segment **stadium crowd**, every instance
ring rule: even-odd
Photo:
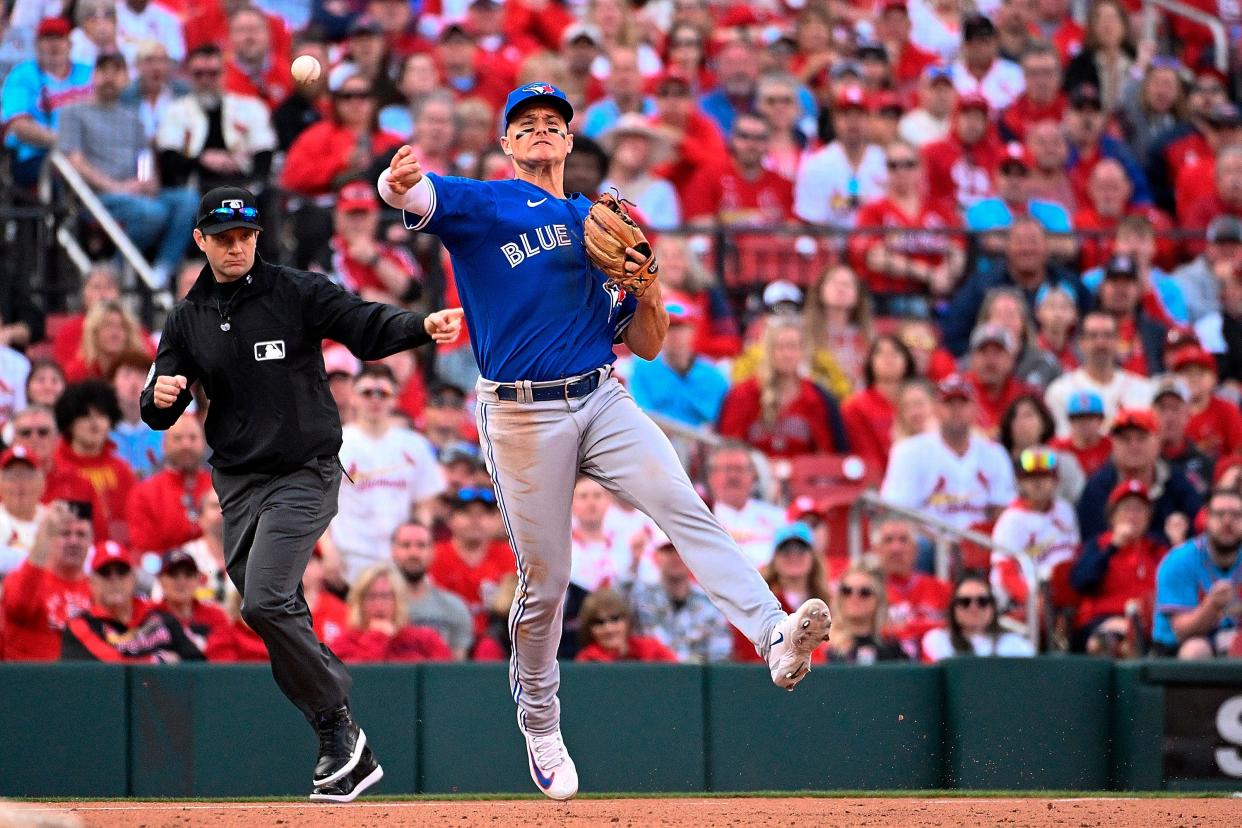
[[[5,201],[31,199],[50,150],[62,153],[145,254],[168,293],[181,297],[205,266],[186,252],[199,193],[226,183],[252,188],[265,215],[287,219],[260,239],[260,256],[320,270],[366,298],[411,306],[456,304],[450,261],[378,200],[373,182],[399,145],[411,143],[425,170],[483,178],[508,177],[511,165],[497,146],[498,109],[513,86],[541,80],[566,90],[576,109],[565,190],[591,195],[616,187],[654,232],[671,328],[658,359],[619,354],[619,373],[644,410],[715,439],[680,445],[706,500],[788,610],[815,596],[831,603],[835,624],[821,659],[853,663],[1068,650],[1110,656],[1242,656],[1242,258],[1242,112],[1234,102],[1241,17],[1237,3],[1191,0],[1224,23],[1230,53],[1219,56],[1207,28],[1160,15],[1152,39],[1142,36],[1137,1],[1092,0],[1076,23],[1069,0],[152,0],[9,0],[0,45]],[[105,246],[66,313],[48,313],[18,276],[0,289],[0,652],[5,660],[264,661],[264,645],[245,623],[224,566],[221,509],[212,487],[199,407],[162,435],[142,424],[137,406],[156,342],[124,300],[121,274]],[[339,513],[319,543],[303,584],[318,635],[346,661],[503,660],[517,577],[472,417],[475,365],[465,339],[424,358],[406,352],[365,366],[339,346],[325,342],[325,373],[345,424]],[[703,663],[758,658],[707,600],[662,532],[586,476],[573,490],[573,563],[562,658]],[[890,504],[985,534],[1035,567],[1034,592],[1014,556],[962,542],[944,571],[922,523],[880,511],[869,518],[862,560],[849,559],[844,516],[864,481]],[[326,67],[318,81],[295,85],[288,65],[307,53]],[[1014,632],[1033,601],[1042,624],[1037,641]]]

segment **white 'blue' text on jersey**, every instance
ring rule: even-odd
[[[633,317],[638,302],[633,296],[605,288],[606,276],[589,263],[583,243],[583,226],[591,201],[580,194],[560,200],[533,184],[519,180],[483,182],[465,178],[427,174],[432,196],[427,216],[404,214],[407,228],[437,234],[449,251],[475,357],[483,377],[497,382],[548,381],[587,373],[615,360],[611,347]]]

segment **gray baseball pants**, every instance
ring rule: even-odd
[[[316,714],[346,704],[352,680],[339,658],[316,638],[309,609],[303,594],[302,579],[315,545],[336,512],[341,470],[335,455],[313,459],[292,472],[278,474],[213,472],[213,484],[221,502],[224,522],[224,541],[227,573],[242,596],[241,617],[262,638],[268,650],[273,675],[279,688],[313,725]]]
[[[510,683],[522,728],[529,733],[544,734],[559,728],[559,669],[556,657],[562,626],[563,602],[571,571],[571,499],[578,473],[594,478],[615,495],[649,515],[670,538],[694,576],[731,623],[765,654],[771,631],[786,615],[761,576],[747,561],[696,492],[664,433],[646,416],[606,366],[600,387],[583,398],[542,402],[499,401],[497,383],[479,379],[477,419],[486,462],[517,563],[518,587],[508,620],[511,639]]]

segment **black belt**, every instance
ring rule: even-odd
[[[553,385],[542,385],[530,388],[531,402],[538,402],[581,398],[591,393],[599,387],[601,372],[597,371],[584,377],[567,382]],[[517,386],[510,384],[502,384],[497,387],[496,392],[498,399],[505,401],[516,402],[518,398]]]

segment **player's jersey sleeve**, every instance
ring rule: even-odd
[[[421,216],[403,211],[403,218],[407,229],[431,233],[440,237],[448,246],[461,245],[472,246],[484,240],[497,218],[498,208],[495,187],[488,183],[466,178],[429,173],[424,177],[431,189],[431,206],[427,214]]]
[[[616,320],[614,324],[614,344],[622,342],[624,331],[632,321],[637,307],[638,302],[637,298],[632,295],[627,293],[621,302],[616,316]]]

